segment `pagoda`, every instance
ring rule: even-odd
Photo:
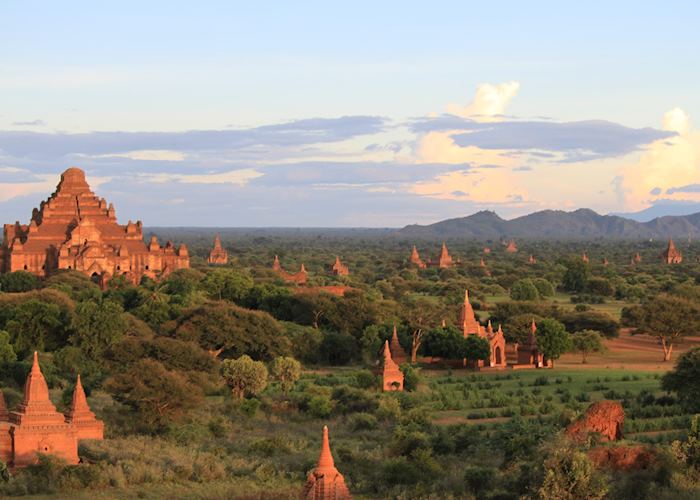
[[[634,264],[641,263],[642,261],[641,255],[637,252],[632,258],[632,263]]]
[[[470,304],[468,290],[466,290],[463,304],[460,315],[460,321],[462,328],[464,337],[471,335],[476,335],[486,339],[489,344],[490,355],[488,361],[479,360],[475,363],[477,367],[505,368],[507,364],[506,355],[506,344],[504,335],[500,324],[497,331],[494,331],[490,321],[485,330],[476,319],[473,308]],[[463,360],[466,367],[467,360]]]
[[[420,269],[424,269],[426,268],[426,264],[422,261],[415,245],[413,245],[412,251],[410,257],[410,263],[416,266]]]
[[[436,261],[430,261],[429,266],[433,267],[437,267],[441,269],[449,268],[453,266],[454,264],[452,257],[450,256],[445,242],[443,242],[442,245],[439,257]]]
[[[589,258],[586,252],[583,252],[582,255],[582,261],[585,263],[589,263]]]
[[[506,252],[511,253],[515,253],[519,250],[518,249],[517,245],[514,240],[511,240],[507,243],[506,248]]]
[[[530,254],[528,261],[528,263],[532,265],[536,264],[537,261],[534,255],[532,254]]]
[[[38,453],[57,455],[71,465],[79,462],[78,452],[78,442],[83,439],[103,439],[103,425],[90,410],[79,377],[74,392],[71,407],[67,415],[59,413],[49,398],[48,387],[39,365],[37,353],[35,351],[32,367],[25,384],[23,400],[14,411],[8,413],[4,403],[4,399],[0,398],[0,459],[13,467],[22,467],[36,463]]]
[[[336,276],[347,276],[350,274],[348,266],[343,264],[337,255],[335,261],[331,269],[332,274]]]
[[[3,230],[3,242],[0,248],[0,272],[26,271],[40,277],[46,277],[59,270],[76,270],[87,275],[104,287],[109,279],[122,274],[132,283],[139,283],[143,276],[154,278],[166,275],[178,269],[190,267],[188,249],[183,244],[176,250],[170,241],[165,247],[161,247],[154,235],[149,245],[144,244],[142,223],[129,221],[127,225],[118,225],[114,206],[99,198],[90,190],[83,171],[77,168],[69,168],[62,175],[55,192],[34,211],[29,224],[5,224]]]
[[[673,240],[669,239],[668,245],[666,250],[661,254],[661,258],[664,263],[669,264],[678,264],[682,262],[682,256],[681,252],[677,249]]]
[[[406,352],[401,345],[398,338],[396,325],[394,325],[391,339],[390,344],[390,350],[392,359],[399,365],[405,363],[408,359]]]
[[[547,366],[544,361],[544,356],[538,349],[536,333],[537,331],[537,326],[533,317],[527,339],[522,345],[516,345],[516,357],[518,366],[540,368]]]
[[[383,391],[404,391],[404,376],[396,362],[393,360],[388,340],[384,343],[383,356],[382,379],[382,385]]]
[[[212,265],[226,265],[228,262],[228,255],[227,251],[223,248],[219,234],[217,233],[215,238],[214,245],[212,249],[209,254],[208,263]]]
[[[329,443],[328,428],[324,425],[323,432],[322,446],[317,465],[308,475],[306,484],[302,493],[302,498],[308,500],[350,500],[351,496],[345,482],[343,475],[341,475],[335,466]]]

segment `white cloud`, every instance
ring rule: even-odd
[[[640,210],[646,208],[656,199],[692,200],[700,202],[700,193],[677,192],[669,194],[665,191],[671,188],[700,183],[700,131],[693,130],[688,114],[677,107],[664,114],[663,124],[664,130],[675,131],[678,135],[653,142],[635,163],[628,163],[619,170],[620,180],[616,186],[627,210]]]
[[[471,118],[486,121],[496,118],[504,113],[511,100],[516,96],[520,86],[519,82],[511,81],[497,85],[487,83],[479,85],[473,100],[465,106],[451,103],[447,107],[447,111],[451,114],[467,118]]]
[[[138,174],[138,178],[141,182],[148,183],[160,183],[177,182],[185,184],[231,184],[240,186],[244,186],[253,179],[263,176],[264,174],[254,169],[241,169],[226,172],[216,173],[190,174],[156,173],[150,173]]]

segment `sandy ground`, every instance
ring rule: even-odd
[[[700,337],[691,337],[684,339],[683,343],[675,346],[670,362],[663,362],[663,351],[658,339],[645,335],[630,335],[629,329],[623,329],[618,338],[606,340],[607,353],[589,355],[586,364],[581,364],[581,356],[577,354],[564,354],[555,364],[555,368],[578,369],[598,369],[602,368],[659,371],[666,371],[672,369],[678,356],[695,346],[700,346]]]

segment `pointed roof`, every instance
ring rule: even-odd
[[[76,420],[95,420],[95,415],[89,407],[87,400],[81,381],[80,374],[78,374],[75,388],[73,393],[71,405],[66,416],[66,421],[69,422]]]
[[[23,401],[19,404],[16,410],[11,413],[11,421],[19,423],[23,423],[26,421],[50,425],[56,423],[63,423],[64,416],[57,412],[55,407],[49,398],[49,392],[48,387],[39,365],[37,352],[35,350],[33,358],[33,364],[25,384]]]
[[[412,258],[419,259],[420,257],[415,244],[414,244],[412,248],[411,256]]]
[[[396,363],[401,364],[407,360],[407,355],[405,351],[401,345],[398,338],[397,329],[396,325],[394,323],[393,330],[390,345],[390,350],[392,358],[396,360]]]
[[[214,249],[222,249],[221,238],[220,240],[220,235],[218,232],[215,237],[214,245]]]
[[[537,327],[534,318],[532,318],[531,326],[530,328],[530,332],[528,333],[527,344],[531,347],[535,347],[537,344],[536,335]]]
[[[299,273],[307,273],[307,271],[306,271],[304,263],[302,263],[300,269]]]
[[[280,260],[279,259],[278,255],[275,255],[272,268],[274,269],[272,270],[280,270],[281,268]]]
[[[443,258],[449,257],[449,253],[445,242],[443,241],[441,249],[440,257]]]
[[[460,317],[460,322],[462,326],[464,336],[471,334],[480,333],[480,326],[476,319],[475,314],[469,300],[469,294],[468,290],[465,290],[465,295]]]
[[[330,446],[328,428],[324,425],[321,449],[317,465],[309,474],[306,485],[303,492],[302,497],[309,500],[349,500],[351,497],[342,474],[336,469]]]
[[[392,358],[391,352],[388,339],[385,342],[383,354],[384,358],[384,370],[386,371],[387,369],[391,370],[395,369],[398,370],[398,366]]]

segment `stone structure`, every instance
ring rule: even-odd
[[[482,269],[484,273],[484,275],[490,277],[491,275],[491,273],[486,264],[484,258],[483,260],[483,256],[480,260],[480,264],[479,265]]]
[[[420,269],[424,269],[426,268],[426,264],[422,261],[415,245],[413,245],[412,251],[410,257],[410,263],[416,266]]]
[[[462,327],[464,337],[471,335],[477,335],[485,339],[489,342],[490,352],[489,360],[485,362],[480,359],[477,363],[477,367],[505,368],[507,363],[506,358],[506,344],[504,335],[500,325],[495,333],[490,322],[489,322],[485,330],[476,319],[474,312],[469,300],[468,289],[465,293],[464,301],[460,315],[460,323]]]
[[[642,261],[642,259],[639,253],[637,252],[632,258],[632,262],[636,264],[637,263],[641,263]]]
[[[535,256],[531,254],[529,257],[528,262],[529,264],[533,265],[537,263]]]
[[[682,256],[681,252],[677,249],[673,240],[669,239],[668,245],[666,250],[661,254],[661,258],[664,263],[669,264],[678,264],[682,262]]]
[[[0,398],[0,458],[12,467],[22,467],[36,463],[38,453],[53,454],[63,459],[70,464],[78,463],[78,442],[83,439],[103,439],[103,425],[90,410],[79,377],[73,396],[72,403],[67,415],[59,413],[49,398],[48,387],[39,366],[38,356],[35,351],[32,367],[25,384],[24,399],[14,411],[8,413],[2,398]]]
[[[516,365],[513,368],[542,368],[552,366],[550,362],[545,363],[544,356],[538,349],[536,336],[537,326],[533,318],[527,340],[521,345],[516,343],[515,350]]]
[[[300,285],[305,285],[308,280],[308,274],[303,263],[301,264],[300,271],[296,273],[290,273],[284,270],[281,265],[279,259],[276,254],[275,256],[272,268],[285,282]]]
[[[582,257],[582,261],[585,263],[589,263],[589,258],[586,252],[583,252]]]
[[[210,252],[208,260],[208,263],[214,265],[226,265],[228,262],[228,254],[226,250],[222,247],[220,236],[221,235],[217,234],[214,242],[214,246]]]
[[[385,343],[383,353],[382,382],[382,391],[403,391],[404,377],[403,373],[400,370],[398,365],[393,361],[388,339]]]
[[[409,359],[405,351],[401,345],[398,338],[396,325],[394,325],[393,330],[392,337],[390,343],[390,350],[392,359],[399,365],[406,362]]]
[[[483,249],[483,253],[486,254],[490,254],[491,252],[491,251],[490,247],[484,247]]]
[[[511,253],[515,253],[519,250],[518,249],[517,245],[514,240],[510,240],[507,245],[506,248],[506,252]]]
[[[347,276],[350,274],[349,269],[346,265],[343,264],[338,256],[336,256],[336,259],[331,269],[332,274],[338,276]]]
[[[2,246],[0,250],[0,272],[10,272],[24,270],[40,277],[45,277],[60,269],[72,269],[84,273],[104,287],[108,280],[114,276],[123,275],[132,283],[138,283],[143,276],[154,278],[166,275],[175,270],[189,267],[189,254],[184,244],[177,249],[169,242],[165,247],[161,247],[154,235],[148,245],[143,242],[142,222],[118,225],[113,205],[94,195],[86,181],[84,172],[77,168],[70,168],[63,173],[55,192],[33,212],[30,223],[24,226],[18,222],[4,225]]]
[[[604,400],[591,404],[582,417],[577,420],[568,426],[565,433],[567,437],[578,443],[582,443],[586,441],[590,433],[598,433],[603,441],[616,441],[622,439],[624,426],[624,410],[621,404],[616,401]]]
[[[437,267],[441,269],[449,268],[453,266],[454,264],[452,257],[450,256],[445,242],[443,241],[440,254],[437,260],[433,261],[430,261],[428,265],[432,267]]]
[[[307,482],[302,493],[302,498],[306,500],[350,500],[351,496],[345,482],[343,475],[341,475],[335,466],[329,443],[328,430],[327,426],[324,426],[321,450],[317,465],[308,475]]]
[[[603,266],[603,267],[607,267],[609,264],[609,263],[608,259],[604,257],[601,262]]]

